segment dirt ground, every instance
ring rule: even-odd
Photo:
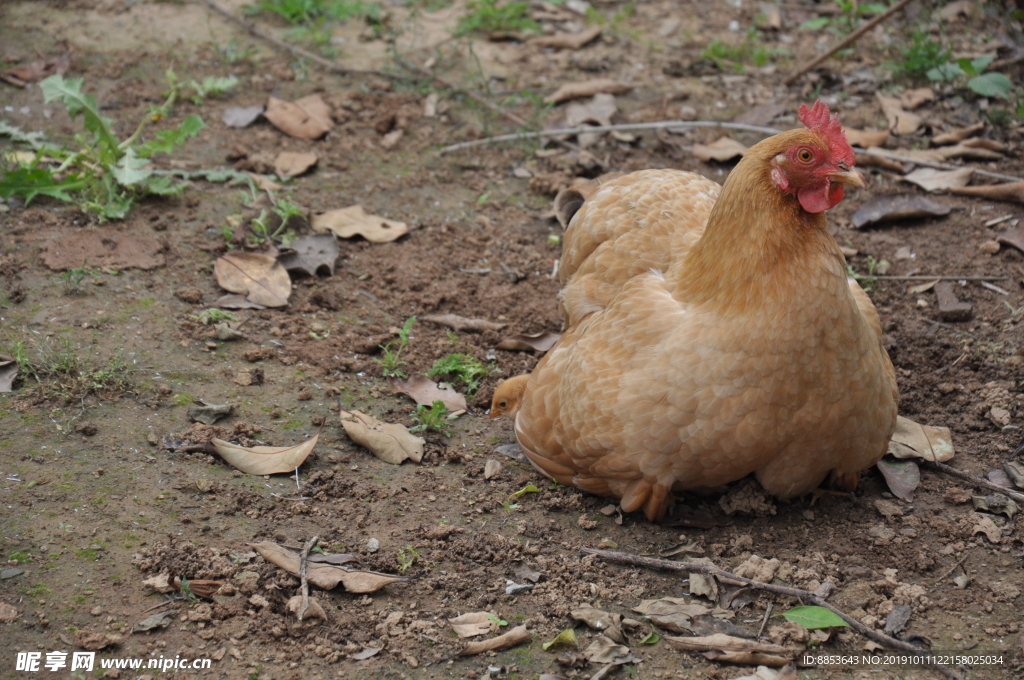
[[[209,127],[160,165],[190,169],[231,166],[264,173],[280,151],[315,152],[319,166],[288,184],[281,194],[313,213],[360,204],[370,213],[408,223],[412,232],[389,244],[341,238],[335,275],[296,277],[287,308],[237,311],[244,339],[222,342],[195,317],[221,296],[212,265],[229,247],[221,231],[230,216],[255,216],[240,187],[194,181],[180,199],[142,199],[123,221],[100,224],[75,206],[44,198],[0,204],[0,352],[12,354],[18,342],[32,358],[77,356],[76,372],[111,371],[120,377],[97,388],[80,381],[18,379],[0,403],[0,570],[0,601],[17,611],[0,622],[0,678],[17,678],[15,652],[74,651],[89,633],[120,636],[100,657],[212,657],[212,671],[178,671],[182,677],[273,679],[590,677],[602,668],[580,655],[598,634],[569,616],[584,604],[623,616],[625,644],[641,660],[610,672],[619,678],[738,678],[754,668],[721,663],[666,643],[640,644],[656,629],[633,609],[644,599],[690,596],[690,584],[680,576],[583,557],[580,547],[604,547],[641,555],[708,559],[729,570],[757,557],[776,561],[775,581],[811,590],[831,581],[830,602],[880,630],[895,607],[911,605],[901,639],[929,643],[935,652],[994,655],[1003,663],[960,668],[970,678],[1024,677],[1022,519],[975,511],[970,484],[925,468],[912,502],[895,499],[877,470],[867,470],[855,495],[777,502],[748,489],[725,496],[684,496],[665,525],[601,512],[610,501],[553,484],[501,448],[515,441],[509,421],[485,416],[495,384],[534,367],[539,353],[493,349],[504,337],[560,330],[553,266],[561,251],[550,199],[573,178],[662,167],[691,170],[723,182],[733,164],[697,161],[688,148],[721,136],[717,130],[606,136],[580,153],[525,142],[439,155],[440,146],[517,129],[464,97],[441,91],[436,115],[423,114],[430,83],[335,75],[275,50],[196,3],[68,0],[0,3],[0,59],[5,67],[74,50],[68,77],[82,77],[123,139],[148,106],[161,103],[169,66],[182,77],[238,76],[237,88],[199,104],[180,100],[168,124],[200,114]],[[739,46],[766,11],[756,3],[594,2],[606,32],[582,49],[558,51],[510,41],[451,39],[462,2],[435,10],[390,4],[392,32],[376,37],[357,19],[335,28],[338,62],[358,68],[391,69],[394,51],[421,65],[432,58],[445,77],[545,126],[562,124],[565,106],[538,106],[560,83],[607,77],[634,85],[617,99],[616,124],[685,118],[793,127],[798,104],[822,97],[854,128],[886,127],[875,93],[898,93],[912,84],[885,71],[915,30],[930,28],[959,55],[998,54],[1022,42],[1021,24],[1007,18],[1012,5],[966,3],[968,16],[939,21],[935,2],[917,2],[862,38],[856,49],[787,87],[784,77],[839,38],[827,31],[800,30],[807,19],[838,16],[832,4],[783,3],[780,28],[753,32],[772,58],[739,71],[701,55],[712,39]],[[934,290],[911,291],[927,279],[868,281],[898,378],[901,416],[950,429],[957,454],[949,464],[984,479],[1020,445],[1024,405],[1024,254],[1012,245],[990,246],[1022,213],[1016,204],[944,195],[948,216],[905,219],[859,230],[850,223],[856,209],[880,194],[923,193],[884,168],[864,167],[870,188],[852,193],[828,216],[836,238],[860,275],[888,261],[888,275],[995,277],[999,280],[954,282],[954,294],[974,307],[969,321],[942,320]],[[422,463],[386,464],[349,439],[339,424],[338,405],[412,427],[413,401],[392,392],[376,359],[408,316],[448,313],[505,324],[501,330],[456,333],[419,320],[403,356],[406,372],[425,372],[439,357],[461,351],[495,367],[446,436],[428,431]],[[249,544],[272,541],[297,550],[314,535],[326,552],[352,553],[360,569],[417,576],[367,594],[314,590],[328,617],[300,622],[285,608],[300,582],[256,555]],[[1006,103],[940,84],[937,99],[914,111],[926,122],[919,133],[888,140],[888,149],[923,149],[937,132],[991,119],[984,136],[1010,147],[1003,160],[962,162],[991,171],[1023,177],[1021,121]],[[226,107],[265,104],[268,94],[287,100],[320,93],[337,126],[318,142],[293,139],[262,120],[243,130],[220,121]],[[285,447],[309,439],[323,422],[319,443],[297,476],[245,476],[208,450],[211,437]],[[66,142],[82,128],[34,85],[21,89],[0,83],[0,120]],[[533,638],[510,649],[467,657],[446,619],[480,610],[527,629]],[[90,233],[131,259],[147,248],[156,251],[146,269],[97,262],[75,291],[46,261]],[[141,582],[158,574],[231,583],[211,601],[174,600],[170,626],[132,633],[166,599]],[[795,601],[752,591],[716,615],[756,635],[769,604],[778,615]],[[920,666],[801,667],[799,678],[942,678]],[[797,642],[831,654],[862,653],[864,637],[835,628],[828,642]],[[191,423],[186,411],[199,402],[234,405],[233,415],[211,427]],[[542,643],[575,626],[580,650],[542,650]],[[288,27],[263,13],[255,23],[279,37]],[[786,640],[782,618],[771,618],[764,639]],[[236,376],[258,370],[263,382],[242,387]],[[748,146],[762,137],[739,131],[731,135]],[[381,140],[396,129],[405,133],[388,149]],[[499,461],[501,470],[485,479],[487,461]],[[353,657],[369,647],[382,651],[362,661]],[[1020,65],[1003,70],[1020,85]],[[510,582],[533,586],[507,595]],[[510,496],[532,483],[540,492]]]

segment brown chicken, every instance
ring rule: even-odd
[[[844,185],[865,186],[838,121],[820,101],[812,109],[802,106],[799,119],[808,127],[782,133],[751,147],[722,186],[695,174],[673,170],[648,170],[625,175],[602,186],[585,200],[570,221],[560,264],[562,310],[567,331],[530,375],[520,400],[513,388],[516,436],[535,468],[553,479],[598,495],[619,497],[624,511],[642,509],[652,521],[664,516],[674,490],[714,487],[753,474],[768,492],[784,499],[811,492],[830,474],[839,487],[852,491],[861,473],[883,456],[896,422],[897,390],[892,366],[882,344],[879,318],[869,298],[846,273],[844,256],[827,230],[824,212],[843,200]]]

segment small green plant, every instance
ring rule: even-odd
[[[835,0],[842,14],[834,17],[825,16],[817,17],[806,21],[800,25],[799,29],[814,31],[826,28],[837,37],[851,33],[856,27],[862,17],[882,13],[888,9],[886,5],[881,3],[872,3],[858,4],[857,0]]]
[[[876,281],[876,273],[880,268],[884,269],[889,267],[890,263],[885,260],[877,260],[872,256],[868,255],[866,264],[867,274],[861,274],[855,271],[851,265],[847,264],[847,274],[858,282],[865,292],[871,292],[874,288]]]
[[[700,53],[701,58],[713,62],[721,70],[731,69],[739,73],[743,72],[747,63],[752,64],[757,67],[762,67],[771,62],[774,57],[786,54],[785,50],[769,48],[762,44],[760,34],[756,29],[751,29],[743,42],[737,45],[731,45],[714,38]]]
[[[497,0],[469,0],[466,5],[466,13],[456,27],[454,33],[455,37],[460,37],[472,33],[521,32],[540,33],[540,25],[529,16],[530,8],[528,2],[504,2],[499,5]]]
[[[997,72],[984,73],[985,69],[993,62],[994,58],[986,56],[973,59],[963,58],[958,59],[929,70],[926,75],[932,82],[955,81],[963,82],[966,78],[966,87],[982,97],[1009,98],[1014,89],[1012,81],[1004,74]]]
[[[229,65],[233,65],[249,59],[256,55],[260,51],[256,47],[241,47],[237,38],[232,38],[224,48],[218,47],[218,51],[221,56],[221,60]]]
[[[236,76],[218,77],[205,77],[202,82],[192,79],[179,84],[176,74],[173,70],[167,69],[165,76],[172,89],[187,89],[192,91],[190,98],[195,105],[202,105],[207,97],[220,95],[237,86],[238,80]],[[165,93],[166,97],[171,93]]]
[[[951,52],[943,46],[941,42],[933,40],[928,32],[923,30],[918,30],[912,33],[910,42],[900,50],[900,59],[890,65],[894,77],[908,77],[914,79],[926,79],[928,73],[945,65],[951,59]]]
[[[101,366],[96,367],[81,358],[82,353],[67,337],[59,340],[46,339],[37,347],[37,359],[30,359],[24,346],[16,346],[15,358],[19,360],[19,368],[24,376],[34,378],[45,394],[54,394],[67,398],[77,397],[85,394],[101,392],[124,392],[130,388],[129,375],[131,371],[120,350]]]
[[[30,553],[26,551],[20,551],[9,554],[9,560],[16,561],[20,563],[31,562],[32,558]]]
[[[497,616],[492,614],[488,614],[487,617],[492,622],[500,627],[508,626],[508,621],[501,618]]]
[[[431,431],[435,431],[447,436],[452,436],[453,432],[447,427],[448,423],[447,417],[448,413],[448,409],[442,401],[438,400],[432,403],[431,407],[427,407],[422,405],[417,406],[416,411],[411,414],[413,419],[420,423],[408,429],[410,432]]]
[[[197,604],[199,603],[199,599],[191,590],[189,582],[185,578],[181,578],[179,590],[183,598],[191,605]]]
[[[410,544],[398,550],[398,570],[400,574],[405,574],[408,569],[414,565],[419,558],[419,555],[415,547]]]
[[[87,262],[85,259],[81,268],[70,269],[65,272],[59,277],[64,286],[64,294],[69,296],[82,294],[81,284],[87,276],[92,276],[95,280],[100,278],[96,271],[86,266]]]
[[[453,353],[436,360],[426,374],[429,377],[446,377],[450,380],[460,380],[465,386],[467,395],[472,396],[485,378],[498,370],[494,364],[486,368],[480,361],[473,357],[462,353]]]
[[[250,241],[253,246],[270,241],[277,241],[287,246],[297,238],[293,230],[287,228],[292,217],[297,217],[305,220],[305,214],[302,208],[284,199],[277,199],[270,211],[278,218],[276,227],[271,227],[270,218],[266,210],[262,209],[259,216],[252,219]]]
[[[226,321],[237,322],[237,318],[233,315],[216,308],[210,308],[205,310],[198,315],[192,315],[191,318],[199,321],[205,325],[210,325]]]
[[[87,135],[78,135],[71,149],[47,145],[39,146],[32,161],[19,161],[15,169],[4,171],[0,180],[0,197],[21,196],[27,204],[40,195],[77,203],[84,209],[95,214],[100,221],[123,219],[136,199],[146,195],[180,195],[186,185],[175,180],[171,175],[157,173],[146,160],[157,153],[169,153],[199,133],[206,125],[199,116],[188,115],[177,128],[159,132],[149,141],[141,144],[140,139],[147,126],[169,116],[182,85],[173,85],[163,105],[149,109],[132,134],[122,142],[113,134],[113,122],[100,114],[95,98],[83,92],[84,79],[65,79],[59,74],[40,81],[45,102],[62,101],[72,120],[82,117]],[[51,160],[59,165],[51,168]]]
[[[400,360],[401,354],[408,344],[410,332],[417,316],[411,316],[406,321],[399,332],[396,349],[391,349],[395,342],[394,340],[378,347],[382,350],[382,358],[374,358],[375,362],[381,365],[384,377],[406,377],[404,372],[400,370],[400,366],[407,365],[407,362]]]

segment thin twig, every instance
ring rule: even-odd
[[[936,587],[938,587],[942,581],[952,574],[958,567],[961,567],[970,555],[970,550],[967,553],[941,576],[936,580]]]
[[[930,280],[940,281],[944,280],[951,281],[994,281],[1007,280],[1013,277],[1008,276],[941,276],[937,275],[933,276],[929,275],[866,275],[862,278],[868,279],[891,280]]]
[[[765,614],[762,620],[759,630],[757,634],[757,638],[759,641],[770,617],[771,613],[773,609],[773,603],[769,602],[766,608]]]
[[[587,133],[600,133],[614,131],[631,131],[654,130],[670,128],[719,128],[753,132],[769,135],[777,134],[783,131],[774,128],[718,121],[688,121],[675,120],[648,123],[624,124],[601,126],[586,126],[530,132],[513,133],[464,142],[442,148],[439,153],[443,154],[489,144],[510,141]]]
[[[1023,181],[1019,177],[993,172],[970,166],[961,166],[938,162],[928,161],[896,154],[886,151],[872,148],[861,151],[865,155],[881,157],[905,163],[912,163],[920,166],[944,170],[961,170],[965,168],[971,169],[973,173],[984,176],[1002,180],[1008,182],[1014,182]]]
[[[913,0],[902,0],[884,12],[876,16],[854,31],[827,51],[816,58],[808,64],[802,67],[791,75],[785,81],[785,85],[791,85],[800,77],[831,57],[840,50],[850,45],[867,32],[893,15],[908,5]]]
[[[1024,494],[1020,493],[957,469],[943,463],[927,461],[922,461],[926,468],[931,468],[950,475],[964,480],[977,487],[997,492],[1013,499],[1019,502],[1024,502]]]
[[[921,655],[925,649],[894,638],[867,626],[811,592],[803,589],[760,582],[740,576],[708,564],[689,562],[679,562],[584,547],[580,552],[595,555],[609,561],[655,569],[680,572],[698,572],[732,580],[755,589],[795,598],[800,601],[828,609],[838,616],[852,628],[874,642],[889,648]],[[931,665],[951,679],[961,680],[959,675],[942,666]]]
[[[309,605],[309,592],[307,575],[308,559],[309,552],[318,543],[318,536],[314,536],[305,544],[300,555],[300,571],[302,602],[300,608],[297,614],[297,620],[301,622]]]

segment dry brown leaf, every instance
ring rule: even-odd
[[[248,301],[268,307],[279,307],[287,305],[291,290],[291,281],[285,268],[274,258],[261,253],[231,252],[217,259],[215,265],[215,273],[219,286],[231,292],[246,295]]]
[[[966,18],[970,18],[973,14],[975,10],[976,4],[973,0],[955,0],[938,10],[938,17],[945,22],[957,22],[961,20],[961,17]]]
[[[473,637],[493,632],[497,632],[499,628],[498,617],[492,613],[488,612],[474,612],[464,614],[448,620],[456,634],[461,638]]]
[[[1005,153],[1009,150],[1006,144],[997,140],[978,137],[967,139],[958,144],[963,147],[985,149],[1001,153]]]
[[[354,570],[339,566],[314,562],[307,562],[307,578],[310,583],[324,590],[331,590],[341,582],[347,591],[355,593],[365,593],[374,592],[391,583],[407,580],[411,577],[407,577],[368,571]],[[272,542],[264,542],[249,545],[265,559],[295,576],[299,576],[301,559],[299,554]]]
[[[926,197],[915,194],[898,194],[880,196],[870,200],[859,208],[851,218],[851,225],[858,229],[870,225],[882,222],[896,221],[931,216],[943,216],[949,214],[951,207]]]
[[[744,155],[747,149],[745,145],[731,138],[722,136],[711,144],[694,144],[693,149],[693,155],[702,161],[706,162],[713,160],[720,162],[725,162]]]
[[[335,236],[331,234],[315,234],[300,238],[290,243],[290,251],[279,253],[277,260],[289,271],[297,271],[302,272],[309,276],[316,276],[322,269],[326,269],[328,275],[333,275],[336,261],[340,252]]]
[[[757,652],[729,652],[709,651],[702,654],[709,660],[740,665],[778,667],[783,667],[792,663],[793,659],[800,652],[794,651],[791,656],[782,656]]]
[[[13,67],[0,73],[0,79],[18,87],[24,87],[28,84],[38,82],[52,75],[65,73],[70,65],[71,52],[67,52],[59,57],[43,60],[39,60],[20,66]]]
[[[896,428],[889,443],[888,453],[897,458],[920,458],[933,462],[945,462],[954,457],[955,453],[949,428],[921,425],[907,418],[898,415]]]
[[[274,161],[275,172],[279,177],[286,178],[299,176],[304,173],[317,164],[318,158],[315,154],[302,152],[283,152],[278,155]]]
[[[932,138],[932,145],[940,145],[955,144],[963,141],[977,134],[985,129],[985,122],[980,122],[971,126],[953,129],[948,132],[937,135]]]
[[[170,583],[170,576],[169,572],[165,572],[158,575],[142,581],[143,585],[153,588],[157,593],[165,593],[176,592],[177,588]]]
[[[380,459],[391,464],[398,465],[408,458],[418,463],[422,460],[425,440],[411,434],[403,425],[384,423],[357,410],[351,412],[342,410],[340,414],[343,426],[351,439],[369,450]]]
[[[594,637],[592,643],[581,653],[592,663],[610,663],[616,658],[629,653],[629,648],[616,642],[604,634],[600,634]]]
[[[360,652],[350,655],[348,658],[355,660],[364,660],[373,657],[383,649],[383,647],[366,647]]]
[[[635,87],[630,84],[609,79],[597,79],[574,83],[567,83],[560,86],[555,92],[544,99],[546,103],[556,104],[574,99],[589,97],[599,93],[603,93],[616,95],[630,92]]]
[[[972,531],[972,536],[980,533],[984,533],[991,543],[997,544],[1002,541],[1002,531],[997,527],[989,516],[979,513],[975,513],[974,517],[975,521],[975,525]]]
[[[422,321],[449,327],[457,331],[468,331],[473,332],[494,331],[503,329],[507,324],[492,322],[488,320],[476,318],[468,318],[453,314],[436,314],[432,315],[422,315],[418,317]]]
[[[848,143],[852,146],[857,146],[863,148],[880,147],[889,139],[889,132],[886,130],[861,130],[850,128],[843,128]]]
[[[417,373],[404,380],[391,377],[388,381],[396,393],[406,394],[414,399],[418,405],[431,406],[436,401],[442,401],[447,409],[452,412],[462,410],[467,410],[468,406],[464,396],[445,383],[436,383],[422,374]]]
[[[632,611],[648,616],[655,615],[667,616],[680,613],[690,617],[708,614],[712,611],[703,605],[695,604],[688,598],[665,597],[660,599],[644,600]]]
[[[936,96],[934,91],[929,87],[909,90],[906,90],[899,95],[899,102],[905,110],[913,110],[926,103],[935,100]]]
[[[512,351],[532,351],[547,352],[561,337],[561,333],[547,332],[532,334],[517,334],[504,339],[496,345],[496,349]]]
[[[922,167],[915,170],[902,178],[902,180],[912,183],[928,191],[939,191],[965,187],[970,180],[973,172],[971,168],[948,171]]]
[[[603,28],[595,25],[581,32],[569,34],[567,33],[558,33],[548,36],[537,37],[529,40],[527,44],[545,48],[568,49],[577,50],[599,37],[603,31]]]
[[[974,140],[970,143],[966,142],[951,146],[939,147],[933,150],[939,157],[941,162],[954,158],[959,158],[979,160],[999,160],[1003,158],[1003,154],[989,147],[992,145],[978,142],[986,142],[991,140]]]
[[[316,598],[309,597],[308,601],[308,605],[301,620],[311,618],[318,618],[323,620],[327,620],[327,616],[325,611]],[[297,615],[302,607],[303,597],[299,594],[289,599],[286,605],[288,610],[292,613]]]
[[[598,93],[587,103],[574,102],[566,106],[566,115],[565,126],[571,128],[590,125],[608,126],[612,124],[612,117],[619,111],[613,94]],[[578,144],[584,148],[591,146],[599,140],[602,133],[594,133],[582,132],[577,135]]]
[[[251,178],[258,189],[262,191],[269,191],[267,192],[277,191],[283,188],[282,185],[277,183],[265,176],[252,173],[246,173]]]
[[[468,656],[477,654],[488,651],[504,649],[526,641],[531,638],[531,634],[527,630],[526,625],[520,625],[497,637],[482,641],[472,642],[466,645],[464,649],[458,653],[459,656]]]
[[[862,167],[877,167],[900,174],[904,174],[905,170],[902,163],[891,159],[867,153],[859,153],[855,152],[855,165]],[[871,149],[876,149],[879,147],[871,147]]]
[[[263,115],[268,120],[281,131],[293,137],[312,140],[320,138],[334,127],[329,108],[319,95],[311,95],[292,102],[285,101],[270,97]]]
[[[1023,252],[1024,252],[1024,224],[1020,224],[1004,232],[997,237],[997,241],[1002,244],[1011,246]]]
[[[900,102],[897,98],[886,97],[876,92],[876,97],[888,121],[890,132],[896,135],[910,135],[917,131],[922,122],[921,117],[906,111],[902,107]]]
[[[210,600],[214,600],[214,595],[225,585],[224,581],[211,580],[205,579],[194,579],[188,581],[188,586],[191,593],[200,598]],[[177,577],[174,581],[178,582]],[[180,583],[178,588],[180,591]]]
[[[19,371],[19,364],[7,355],[0,354],[0,393],[7,393],[12,391],[13,387],[13,382],[17,376]]]
[[[291,473],[303,463],[316,446],[320,432],[301,444],[289,447],[279,447],[259,446],[248,448],[240,446],[218,439],[213,439],[212,443],[220,456],[235,468],[247,474],[258,475],[266,475],[282,473]]]
[[[361,205],[355,205],[347,208],[328,211],[312,218],[311,225],[316,232],[323,233],[329,230],[342,238],[348,238],[359,235],[371,242],[380,243],[394,241],[410,231],[405,223],[390,220],[366,213]]]
[[[969,187],[965,186],[951,187],[949,192],[959,195],[975,196],[979,198],[1024,204],[1024,181],[992,185],[974,186]]]

